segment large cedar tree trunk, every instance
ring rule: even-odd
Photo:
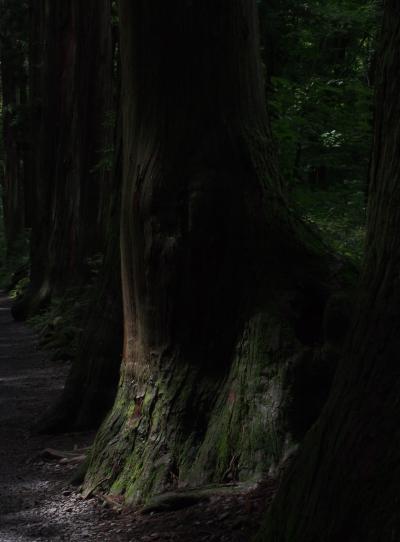
[[[144,501],[150,494],[172,487],[233,480],[257,480],[274,467],[314,419],[326,390],[313,388],[315,379],[326,384],[325,375],[320,378],[322,315],[336,269],[334,260],[320,255],[324,249],[286,206],[275,165],[274,150],[264,103],[264,92],[259,61],[256,1],[243,0],[180,0],[170,3],[153,0],[121,0],[120,7],[124,130],[124,159],[121,236],[124,319],[124,347],[122,373],[117,399],[97,438],[86,481],[86,493],[100,488],[124,494],[128,501]],[[315,393],[298,388],[295,393],[291,382],[301,366],[311,376],[307,384]],[[297,395],[309,397],[304,416],[298,420]]]
[[[400,7],[396,0],[387,0],[383,35],[384,43],[381,66],[380,88],[377,94],[375,134],[370,184],[367,243],[359,305],[345,355],[338,371],[332,391],[321,418],[308,434],[298,456],[286,475],[272,508],[258,537],[258,541],[279,542],[379,542],[400,540],[399,487],[400,481],[399,430],[400,408],[399,396],[400,378],[399,352],[400,306],[399,265],[400,251],[400,167],[399,148],[400,126]]]
[[[107,124],[107,117],[113,114],[112,79],[111,0],[97,0],[79,1],[43,0],[32,5],[31,80],[32,123],[36,131],[34,141],[34,168],[32,197],[31,286],[26,295],[13,309],[15,318],[23,318],[35,312],[53,295],[62,295],[68,287],[81,285],[87,278],[87,260],[103,250],[105,242],[104,212],[108,205],[107,194],[111,188],[109,173],[103,163],[103,154],[112,144],[112,127]]]
[[[60,431],[98,426],[112,405],[118,380],[122,346],[122,322],[119,244],[119,212],[121,187],[120,128],[115,127],[120,93],[119,76],[116,59],[117,37],[112,35],[111,0],[70,1],[36,0],[31,2],[30,69],[30,85],[32,142],[29,208],[32,225],[31,256],[31,286],[25,297],[13,307],[15,318],[25,318],[39,310],[52,296],[61,297],[73,288],[83,298],[87,308],[80,311],[84,314],[82,321],[73,323],[81,328],[77,351],[63,392],[59,400],[37,423],[36,429],[42,431]],[[102,255],[103,264],[97,270],[97,277],[93,276],[90,260],[99,260]]]
[[[122,348],[122,314],[119,242],[119,214],[121,195],[122,164],[121,121],[117,123],[120,107],[120,79],[118,34],[111,31],[111,3],[107,1],[71,4],[77,42],[74,55],[69,59],[67,65],[71,71],[70,78],[76,92],[73,108],[73,121],[67,126],[66,143],[59,148],[59,160],[72,159],[71,177],[62,177],[58,187],[59,192],[55,194],[55,207],[61,214],[55,216],[51,237],[48,241],[50,254],[55,258],[62,256],[60,240],[67,244],[65,255],[73,258],[75,286],[81,286],[84,278],[84,261],[100,250],[104,256],[89,290],[84,288],[79,290],[87,306],[82,321],[78,323],[82,330],[78,339],[78,345],[64,389],[59,399],[39,421],[35,429],[43,432],[85,429],[98,426],[112,405],[117,387]],[[65,258],[53,264],[51,268],[58,269],[56,295],[71,286],[71,278],[64,276],[70,265]],[[73,252],[68,252],[68,242],[72,226],[74,233]],[[69,225],[68,218],[73,219]]]
[[[24,233],[25,223],[25,212],[24,193],[26,158],[26,139],[27,91],[26,54],[24,48],[24,41],[27,24],[28,12],[26,5],[22,3],[17,6],[8,0],[3,0],[0,5],[1,11],[0,37],[1,81],[2,129],[4,168],[1,173],[4,227],[8,258],[16,257],[18,250],[18,242]]]
[[[68,430],[78,430],[98,427],[112,406],[117,389],[122,350],[122,313],[119,232],[119,213],[121,202],[122,154],[120,121],[116,129],[116,143],[113,173],[113,185],[109,195],[109,207],[107,221],[108,229],[104,260],[97,277],[88,302],[88,314],[84,323],[76,355],[72,361],[72,365],[61,397],[41,419],[37,428],[43,432],[62,432]]]

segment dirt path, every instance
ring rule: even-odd
[[[30,430],[39,417],[61,391],[68,367],[46,360],[46,356],[37,350],[35,336],[25,325],[13,322],[10,312],[10,302],[3,293],[0,297],[0,542],[56,540],[81,540],[87,524],[97,520],[98,511],[88,502],[84,502],[71,492],[67,482],[71,467],[62,467],[54,462],[48,463],[40,459],[39,452],[49,446],[54,447],[67,446],[70,450],[76,444],[80,445],[90,439],[90,435],[69,435],[57,438],[31,437]]]
[[[94,435],[86,434],[72,434],[55,437],[31,436],[31,429],[40,415],[55,399],[62,389],[68,367],[48,360],[45,354],[37,350],[34,334],[24,325],[13,321],[10,312],[10,301],[1,293],[0,298],[0,542],[85,541],[133,541],[137,542],[158,541],[198,542],[203,541],[250,542],[252,533],[256,530],[265,501],[273,494],[273,485],[267,484],[253,491],[231,496],[216,496],[185,509],[159,513],[143,514],[138,510],[126,510],[120,513],[108,508],[98,499],[83,500],[77,489],[70,486],[68,482],[73,467],[54,461],[45,461],[39,453],[45,448],[52,448],[68,450],[89,445]]]

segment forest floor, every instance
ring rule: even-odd
[[[40,416],[53,402],[61,392],[69,366],[52,361],[38,349],[35,334],[24,325],[13,321],[10,311],[10,302],[5,294],[0,294],[0,542],[84,541],[89,540],[105,542],[110,541],[158,542],[165,541],[194,542],[249,542],[257,529],[266,502],[272,498],[275,484],[268,482],[249,490],[226,495],[216,494],[189,507],[178,510],[145,513],[139,509],[117,510],[99,497],[83,500],[78,488],[71,486],[69,481],[76,466],[42,453],[45,449],[68,450],[80,449],[90,445],[94,434],[87,433],[46,436],[35,435],[32,429]]]

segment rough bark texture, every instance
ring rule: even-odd
[[[31,78],[33,111],[36,133],[36,154],[33,184],[33,211],[31,249],[31,286],[26,296],[13,310],[15,317],[22,318],[33,313],[52,295],[60,295],[67,287],[85,282],[88,258],[101,251],[104,245],[104,200],[110,188],[108,171],[102,162],[102,153],[112,145],[112,127],[107,125],[107,116],[113,113],[112,92],[112,54],[110,16],[110,0],[77,2],[49,1],[45,0],[32,6],[32,58]]]
[[[400,522],[398,489],[400,481],[398,442],[400,437],[399,425],[400,409],[398,388],[400,384],[399,361],[400,292],[398,279],[400,250],[399,234],[400,226],[400,162],[398,152],[400,129],[400,85],[398,75],[400,68],[400,7],[396,1],[387,0],[383,35],[384,43],[381,66],[380,89],[377,95],[375,137],[371,173],[367,246],[359,306],[343,361],[340,366],[331,395],[320,419],[309,433],[296,460],[285,477],[275,502],[267,516],[264,526],[257,540],[272,542],[370,542],[391,541],[400,540]]]
[[[27,24],[27,9],[24,3],[18,6],[7,0],[0,3],[1,12],[0,39],[2,111],[2,128],[4,169],[1,173],[3,207],[5,234],[7,249],[7,257],[11,258],[16,255],[18,248],[18,243],[23,235],[26,221],[25,215],[24,191],[26,168],[26,152],[27,144],[26,137],[27,91],[26,54],[22,38]]]
[[[59,431],[97,426],[112,405],[117,387],[122,345],[122,322],[119,241],[119,213],[121,193],[121,128],[116,126],[120,89],[116,58],[117,36],[112,34],[111,0],[92,0],[86,1],[36,0],[31,3],[30,69],[31,121],[33,149],[30,189],[32,231],[31,248],[31,286],[24,298],[13,307],[14,318],[21,319],[36,313],[50,299],[70,294],[72,288],[77,292],[76,301],[87,304],[86,317],[73,325],[82,329],[77,352],[63,393],[59,401],[39,420],[36,429],[43,431]],[[91,261],[103,259],[97,278],[93,277]]]
[[[72,366],[64,389],[59,401],[42,417],[37,428],[43,432],[60,432],[98,427],[113,404],[117,389],[122,350],[123,338],[120,260],[119,237],[119,211],[121,203],[122,154],[120,126],[116,130],[117,134],[113,173],[113,185],[110,193],[107,244],[104,260],[88,301],[88,310],[76,356],[72,361]]]
[[[90,310],[84,323],[77,354],[72,361],[72,366],[61,397],[40,419],[35,429],[40,432],[63,432],[73,430],[84,430],[98,427],[113,404],[117,389],[122,350],[122,309],[118,245],[109,247],[101,272],[89,301]]]
[[[323,397],[311,404],[299,427],[291,378],[301,364],[317,375],[321,365],[322,314],[336,270],[311,232],[298,223],[285,203],[275,165],[273,146],[263,97],[264,93],[258,56],[258,36],[255,1],[233,0],[218,2],[207,0],[166,2],[122,0],[120,4],[124,132],[124,175],[121,234],[124,317],[125,321],[123,367],[117,399],[97,438],[86,482],[87,494],[99,487],[126,495],[128,501],[144,501],[150,494],[172,487],[233,480],[256,480],[275,467],[317,415]]]

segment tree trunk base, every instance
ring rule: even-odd
[[[278,317],[267,312],[259,312],[248,321],[236,345],[232,364],[224,371],[183,363],[179,356],[168,353],[161,353],[155,379],[141,386],[124,374],[114,407],[97,436],[91,456],[91,462],[85,484],[86,495],[98,490],[124,495],[128,503],[146,503],[151,495],[184,487],[197,487],[212,483],[259,481],[272,473],[276,473],[281,462],[295,449],[297,440],[315,419],[322,405],[311,405],[300,419],[291,413],[298,411],[299,404],[309,392],[310,382],[302,391],[292,377],[299,365],[319,365],[318,381],[312,381],[311,387],[323,384],[323,389],[329,390],[331,371],[322,367],[325,362],[318,348],[314,350],[300,343],[292,327]]]

